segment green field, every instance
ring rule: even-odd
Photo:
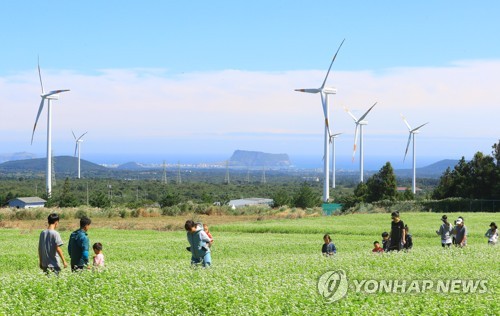
[[[500,222],[499,215],[494,213],[463,214],[469,233],[469,245],[464,249],[442,250],[439,237],[433,232],[439,227],[441,214],[431,213],[402,213],[402,220],[409,225],[414,238],[414,249],[408,253],[371,254],[373,240],[380,240],[380,233],[390,229],[390,214],[357,214],[345,216],[259,221],[218,225],[211,228],[215,241],[212,255],[213,265],[210,269],[190,268],[185,231],[169,232],[146,230],[115,230],[102,228],[89,230],[90,242],[103,242],[107,266],[104,272],[73,274],[66,269],[59,277],[48,278],[39,271],[36,253],[39,230],[0,229],[0,314],[47,315],[51,314],[156,315],[162,314],[209,315],[243,315],[250,314],[273,315],[291,314],[324,315],[341,314],[364,315],[499,315],[500,276],[499,247],[489,247],[484,235],[491,221]],[[431,290],[420,293],[372,293],[355,291],[354,280],[433,280],[484,280],[488,287],[486,293],[441,293]],[[347,273],[349,288],[346,298],[329,304],[317,290],[317,281],[323,273],[341,269]],[[339,253],[333,258],[322,257],[320,251],[323,233],[331,233]],[[62,231],[63,241],[68,241],[70,231]]]

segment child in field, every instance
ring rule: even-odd
[[[380,243],[377,241],[376,241],[372,244],[374,244],[374,249],[371,251],[374,253],[383,253],[384,251],[384,250],[381,246],[380,248]]]
[[[390,242],[389,233],[385,232],[383,232],[381,236],[382,236],[382,247],[385,252],[387,252],[389,248]]]
[[[451,236],[453,229],[452,225],[448,222],[447,217],[446,215],[443,215],[441,219],[443,223],[440,227],[436,232],[436,234],[441,236],[441,240],[442,246],[443,248],[448,247],[448,248],[451,246],[452,242],[452,236]]]
[[[48,226],[46,230],[42,231],[39,237],[38,255],[39,257],[39,266],[45,273],[54,272],[57,276],[61,270],[60,261],[61,260],[65,269],[67,267],[67,263],[64,257],[61,247],[64,244],[59,234],[56,230],[59,223],[59,216],[55,213],[53,213],[48,216]]]
[[[331,256],[335,254],[337,250],[331,239],[330,235],[329,234],[325,234],[323,238],[324,242],[324,243],[322,247],[322,254],[325,256]]]
[[[485,237],[489,238],[488,240],[488,244],[491,245],[496,245],[498,241],[498,237],[499,235],[497,226],[495,222],[492,222],[490,225],[490,229],[486,232]]]
[[[207,235],[203,230],[203,226],[201,224],[197,225],[194,221],[188,220],[185,224],[185,229],[187,232],[187,238],[190,245],[189,250],[192,256],[191,259],[191,264],[196,265],[202,263],[203,267],[211,266],[211,254],[209,246],[210,240]]]
[[[102,244],[98,242],[93,245],[93,250],[95,254],[95,255],[93,258],[93,267],[97,269],[103,268],[104,266],[104,256],[102,252]]]
[[[408,250],[412,249],[413,245],[412,235],[409,232],[409,228],[406,224],[404,228],[405,232],[405,240],[404,247],[403,245],[404,250],[408,251]]]
[[[212,236],[210,232],[209,233],[209,228],[207,224],[203,224],[203,229],[206,234],[208,237],[210,241],[208,246],[209,246],[210,248],[213,243],[213,241],[214,241]]]

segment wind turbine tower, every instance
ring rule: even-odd
[[[51,142],[52,134],[52,123],[51,100],[59,100],[59,94],[65,92],[69,91],[68,89],[49,91],[51,92],[45,93],[44,91],[41,74],[39,62],[38,63],[38,71],[41,88],[41,100],[35,122],[32,134],[31,145],[33,142],[34,132],[35,132],[38,120],[44,107],[45,101],[47,101],[47,161],[46,184],[46,189],[47,197],[50,198],[52,193],[52,146]]]
[[[413,171],[412,186],[412,190],[413,194],[416,194],[416,153],[415,134],[419,134],[419,129],[424,126],[428,124],[428,122],[419,126],[416,128],[412,129],[407,121],[403,115],[401,115],[402,118],[408,129],[409,133],[409,135],[403,162],[404,162],[409,148],[410,142],[411,141],[412,141],[413,153]]]
[[[83,136],[88,133],[86,132],[79,137],[77,138],[73,131],[72,131],[75,141],[75,151],[74,155],[75,157],[78,152],[78,179],[82,178],[81,177],[81,158],[80,160],[81,154],[81,144],[83,141]]]
[[[346,108],[344,107],[345,111],[352,117],[355,123],[355,132],[354,147],[353,152],[352,161],[354,161],[357,144],[358,132],[359,130],[360,146],[360,182],[364,182],[364,160],[363,137],[363,126],[368,124],[368,121],[364,121],[364,120],[368,114],[378,102],[376,102],[358,119]]]
[[[342,134],[343,133],[335,133],[337,134],[332,134],[330,137],[330,141],[332,148],[332,188],[335,188],[336,186],[336,165],[335,146],[335,140],[338,136]]]
[[[329,125],[329,108],[328,99],[330,94],[336,94],[336,89],[332,87],[326,87],[325,85],[329,75],[330,71],[338,53],[343,44],[345,40],[345,38],[341,43],[332,59],[330,65],[323,82],[319,88],[295,89],[296,91],[315,94],[320,93],[323,111],[324,113],[324,125],[325,123],[324,132],[324,174],[323,197],[323,202],[328,202],[329,198],[329,138],[331,135]]]

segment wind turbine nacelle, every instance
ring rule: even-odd
[[[323,90],[324,93],[327,94],[336,94],[337,91],[336,88],[330,87],[324,87]]]
[[[421,131],[418,130],[414,130],[416,131],[412,131],[412,134],[417,134]]]
[[[53,95],[49,95],[44,97],[44,95],[40,95],[46,99],[54,100],[58,100],[59,98],[59,94],[51,94]]]
[[[357,124],[362,125],[367,125],[368,123],[368,121],[364,120],[362,121],[361,121]]]

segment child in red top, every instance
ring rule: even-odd
[[[210,240],[209,246],[210,248],[213,242],[214,241],[212,236],[210,232],[209,231],[208,225],[207,224],[203,224],[203,227],[204,231],[207,235]]]
[[[380,245],[378,241],[375,241],[374,244],[374,249],[371,251],[374,253],[379,253],[384,252],[384,250],[381,246],[380,248]]]

